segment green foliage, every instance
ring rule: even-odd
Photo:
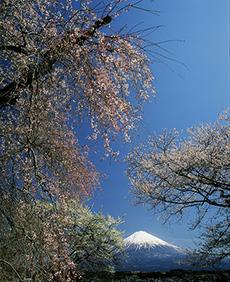
[[[71,245],[72,251],[71,255],[74,260],[74,262],[78,264],[81,270],[88,271],[92,271],[96,272],[99,271],[112,272],[115,265],[119,264],[123,253],[119,251],[123,250],[123,238],[121,237],[122,233],[115,228],[121,223],[122,218],[115,219],[109,215],[103,215],[101,209],[99,213],[92,213],[89,207],[84,207],[84,209],[80,209],[74,206],[74,202],[73,205],[74,209],[79,218],[74,218],[74,214],[70,216],[74,219],[72,224],[75,227],[70,229],[73,231],[69,233],[74,239]]]
[[[105,216],[100,209],[100,213],[92,213],[90,207],[85,206],[77,200],[71,200],[61,203],[44,203],[37,201],[35,207],[21,202],[15,210],[18,224],[13,228],[8,225],[2,215],[0,219],[0,264],[5,270],[4,274],[7,279],[16,275],[19,277],[31,277],[36,280],[42,281],[53,280],[58,275],[61,270],[63,265],[67,265],[62,273],[67,276],[75,278],[83,275],[87,277],[86,272],[103,273],[104,276],[113,273],[115,266],[121,261],[123,254],[123,242],[122,233],[115,228],[121,223],[122,218],[114,219],[109,215]],[[46,221],[46,217],[53,220]]]

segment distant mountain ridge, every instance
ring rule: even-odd
[[[127,261],[124,265],[124,270],[131,271],[145,271],[149,272],[154,271],[167,271],[173,269],[180,268],[184,268],[176,262],[177,261],[183,262],[185,256],[185,252],[181,248],[168,243],[144,231],[138,231],[133,234],[125,239],[125,251],[128,256]]]

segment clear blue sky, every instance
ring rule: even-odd
[[[229,106],[229,0],[157,0],[153,1],[143,0],[144,6],[159,11],[159,16],[143,13],[137,10],[126,13],[114,23],[114,27],[126,24],[130,27],[144,21],[143,27],[155,25],[165,25],[152,34],[150,39],[154,42],[165,40],[185,40],[185,42],[171,42],[161,45],[172,53],[168,57],[180,61],[189,67],[191,73],[183,66],[172,61],[163,60],[176,72],[171,71],[164,65],[157,62],[153,64],[153,71],[155,78],[156,98],[150,105],[146,105],[144,117],[150,131],[160,132],[162,128],[176,128],[180,130],[202,122],[206,123],[215,120],[218,114]],[[126,168],[125,164],[107,161],[101,162],[98,157],[93,156],[93,160],[100,171],[108,175],[108,180],[102,180],[102,190],[95,199],[93,210],[98,211],[102,205],[104,214],[108,213],[115,217],[126,215],[120,229],[125,231],[125,236],[131,235],[134,231],[143,230],[168,242],[183,247],[192,246],[192,239],[195,239],[197,232],[188,231],[187,223],[189,219],[185,219],[181,224],[172,224],[170,230],[168,225],[163,226],[161,221],[156,220],[158,216],[144,210],[146,209],[139,206],[133,207],[124,197],[132,197],[128,193],[130,188],[128,181],[125,177],[124,172]],[[122,156],[128,153],[128,149],[124,145],[120,150]],[[175,73],[179,73],[182,77]]]

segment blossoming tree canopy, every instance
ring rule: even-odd
[[[202,210],[207,213],[207,206],[214,207],[221,210],[225,213],[229,207],[229,202],[230,198],[229,191],[229,172],[230,136],[229,122],[226,116],[226,120],[222,120],[216,121],[214,125],[210,124],[204,125],[202,124],[198,127],[193,127],[188,129],[189,139],[182,139],[178,140],[179,133],[173,130],[169,132],[165,131],[159,136],[152,136],[147,145],[140,148],[136,148],[128,157],[128,175],[130,179],[137,202],[149,205],[153,208],[158,207],[166,212],[165,221],[171,216],[177,214],[181,217],[184,209],[195,206],[201,211],[198,215],[203,216]],[[198,223],[202,219],[198,217]]]
[[[94,130],[93,139],[100,132],[99,127],[104,133],[104,138],[109,137],[105,134],[123,131],[128,132],[135,120],[139,118],[136,114],[137,109],[132,106],[128,100],[130,93],[129,85],[136,93],[136,98],[140,102],[148,98],[149,91],[153,91],[152,83],[153,79],[148,67],[148,62],[137,36],[108,31],[108,24],[119,14],[117,6],[121,1],[107,3],[108,5],[101,3],[94,8],[87,0],[74,3],[79,9],[74,9],[69,1],[34,1],[30,2],[24,1],[5,1],[1,8],[2,35],[1,42],[2,64],[1,76],[0,105],[21,105],[22,101],[29,101],[37,104],[39,99],[41,104],[46,100],[51,103],[55,112],[64,112],[70,108],[75,110],[75,114],[78,119],[85,113],[91,118],[91,125]]]
[[[28,273],[37,275],[46,281],[55,276],[61,281],[71,281],[69,271],[81,270],[77,256],[83,252],[76,243],[75,258],[71,257],[70,252],[71,239],[65,235],[75,231],[71,224],[70,199],[80,199],[90,196],[93,190],[99,187],[99,174],[94,166],[89,160],[87,146],[82,146],[76,136],[80,124],[86,120],[90,120],[91,130],[88,139],[95,141],[102,137],[106,152],[111,155],[115,154],[109,144],[120,135],[124,141],[129,141],[132,130],[140,120],[142,105],[150,93],[154,94],[153,79],[141,40],[135,33],[113,31],[110,25],[119,14],[133,6],[120,1],[107,1],[33,0],[3,0],[0,7],[0,51],[1,55],[0,78],[0,224],[3,228],[1,251],[7,246],[9,252],[0,252],[0,262],[11,269],[18,277]],[[107,261],[115,259],[108,244]],[[111,245],[120,246],[119,233]],[[17,239],[20,234],[22,245],[18,244]],[[107,219],[98,215],[105,223]],[[120,222],[111,221],[113,226]],[[15,249],[19,255],[15,258]],[[8,280],[14,279],[7,275]],[[47,207],[52,204],[52,210]],[[114,237],[110,234],[110,240]]]
[[[89,207],[83,205],[74,199],[66,201],[66,207],[63,206],[64,202],[54,204],[37,201],[35,206],[20,202],[17,206],[15,216],[17,220],[17,228],[9,228],[0,213],[0,268],[3,261],[4,263],[1,272],[1,278],[5,281],[15,281],[13,272],[10,266],[15,265],[17,276],[21,282],[28,272],[34,281],[56,281],[54,277],[58,277],[60,281],[74,281],[82,275],[86,276],[85,271],[93,271],[98,272],[103,271],[110,273],[114,271],[114,267],[119,263],[123,256],[123,244],[122,233],[115,228],[122,222],[120,218],[115,219],[108,215],[103,215],[101,211],[98,213],[92,213]],[[53,220],[47,220],[48,217]]]
[[[1,179],[4,186],[17,187],[16,194],[24,189],[28,196],[38,186],[40,191],[58,194],[60,189],[78,188],[79,192],[87,195],[98,183],[98,175],[94,167],[87,159],[86,148],[79,145],[72,126],[76,129],[78,124],[89,118],[92,130],[88,138],[94,140],[102,136],[107,153],[114,153],[110,146],[110,142],[116,135],[122,135],[125,141],[129,141],[130,133],[141,117],[140,113],[142,102],[146,100],[150,92],[154,93],[152,85],[153,79],[149,67],[147,59],[138,36],[127,33],[112,32],[109,25],[121,11],[130,8],[121,1],[99,2],[94,8],[94,3],[90,1],[9,1],[5,0],[0,7],[1,37],[0,45],[1,59],[0,82],[0,103],[1,153],[2,171],[4,175]]]

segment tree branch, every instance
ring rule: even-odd
[[[51,72],[54,64],[57,60],[59,56],[58,52],[51,49],[45,53],[41,62],[38,66],[34,66],[34,68],[29,68],[28,72],[20,77],[18,81],[14,81],[4,87],[0,91],[0,106],[7,105],[13,105],[17,103],[17,101],[20,97],[20,91],[26,88],[31,85],[33,81],[45,76],[46,75]],[[93,36],[99,28],[111,22],[112,18],[108,15],[101,19],[96,21],[92,27],[83,35],[79,36],[76,41],[76,45],[82,46],[88,38]],[[9,46],[2,46],[3,50],[13,50],[17,52],[22,51],[21,47]]]
[[[0,48],[1,51],[8,50],[13,51],[18,53],[22,53],[23,54],[28,55],[28,53],[24,48],[23,50],[22,46],[5,45],[4,46],[3,44]]]
[[[2,262],[10,266],[16,274],[20,281],[23,281],[19,274],[13,266],[13,265],[6,261],[2,259],[0,259],[0,262]]]

